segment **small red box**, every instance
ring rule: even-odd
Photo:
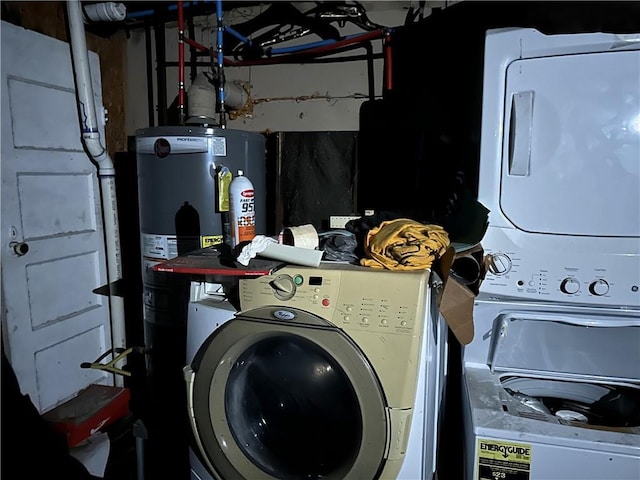
[[[76,446],[91,436],[129,413],[130,392],[128,388],[93,384],[79,392],[77,396],[70,400],[43,414],[43,418],[56,430],[65,435],[67,439],[67,443],[70,448]]]

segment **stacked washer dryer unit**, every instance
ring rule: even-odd
[[[465,419],[465,479],[573,480],[638,479],[640,470],[640,35],[588,34],[545,35],[533,29],[489,30],[486,35],[479,199],[490,211],[490,224],[482,243],[492,263],[474,307],[475,339],[463,350],[463,400]]]
[[[240,280],[240,312],[234,315],[215,293],[206,293],[206,282],[193,282],[189,313],[190,361],[185,371],[192,427],[198,446],[192,453],[192,479],[257,480],[312,478],[337,479],[432,479],[435,472],[438,427],[445,380],[447,325],[437,310],[429,271],[411,272],[380,271],[358,266],[322,262],[319,268],[287,266],[270,275]]]

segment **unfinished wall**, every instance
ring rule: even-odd
[[[227,82],[237,81],[248,87],[251,96],[249,106],[227,123],[228,128],[253,131],[354,131],[358,129],[358,116],[360,106],[370,95],[370,80],[374,82],[376,96],[382,94],[382,78],[383,60],[379,58],[374,61],[374,79],[369,78],[367,60],[326,63],[298,63],[224,68]],[[134,136],[136,129],[149,127],[147,99],[147,78],[143,70],[148,60],[145,50],[145,34],[142,28],[131,30],[131,36],[128,42],[129,82],[127,133]],[[391,2],[381,2],[380,8],[367,11],[371,21],[386,26],[397,26],[403,24],[408,2],[399,1],[390,7]],[[195,30],[194,40],[206,47],[216,48],[216,20],[214,16],[194,18]],[[165,41],[166,61],[178,62],[178,35],[176,22],[166,24]],[[224,13],[224,25],[231,25],[254,17],[260,10],[246,8]],[[178,93],[178,67],[168,67],[166,71],[167,79],[167,105],[171,105]],[[343,36],[366,32],[350,23],[346,23],[339,31]],[[314,34],[282,45],[286,46],[306,44],[320,40]],[[375,40],[371,42],[374,53],[382,52],[382,40]],[[360,55],[365,56],[367,52],[363,47],[344,54],[348,56]],[[155,76],[155,39],[151,37],[152,47],[152,62]],[[185,89],[190,87],[188,68],[185,77]],[[157,94],[154,77],[154,98],[157,104]],[[189,59],[189,48],[185,47],[185,59]]]

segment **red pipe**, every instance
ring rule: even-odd
[[[384,88],[386,92],[391,91],[393,86],[392,55],[392,47],[391,36],[390,32],[386,32],[384,39],[384,45],[383,43],[385,61],[384,66]]]
[[[184,68],[184,19],[183,2],[178,0],[178,89],[178,103],[180,124],[183,125],[185,116],[184,108],[185,104]]]
[[[197,42],[188,38],[189,37],[184,37],[183,41],[189,45],[197,49],[198,50],[207,52],[211,53],[209,48],[208,48]]]

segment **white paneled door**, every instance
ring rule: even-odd
[[[97,170],[82,147],[70,48],[69,44],[7,23],[1,22],[1,202],[2,332],[5,351],[17,375],[22,392],[29,395],[41,413],[74,396],[78,391],[92,383],[114,384],[112,376],[95,369],[81,369],[81,362],[92,362],[112,347],[108,298],[93,291],[107,283],[104,235]],[[99,59],[95,53],[89,53],[97,112],[102,111]]]

